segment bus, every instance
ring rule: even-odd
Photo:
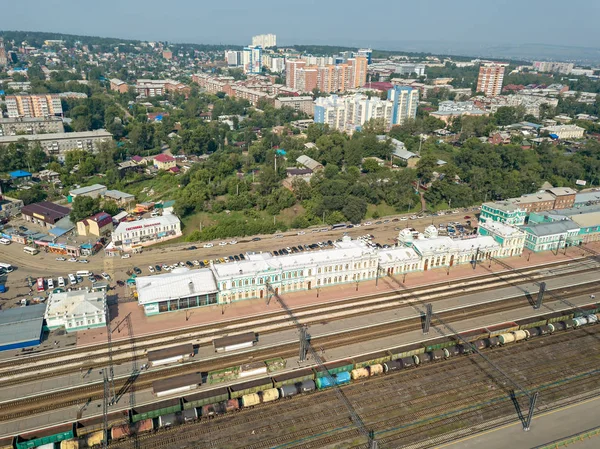
[[[42,278],[38,278],[37,281],[37,290],[38,292],[42,292],[45,291],[44,279]]]
[[[35,248],[26,246],[25,245],[24,249],[23,249],[26,254],[35,255],[39,253],[39,250]]]
[[[0,269],[3,270],[8,273],[12,272],[14,269],[12,266],[12,265],[5,263],[0,263]]]
[[[348,226],[344,223],[340,223],[332,225],[331,230],[336,230],[345,228]]]

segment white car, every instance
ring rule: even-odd
[[[6,245],[10,245],[11,243],[12,242],[8,239],[4,238],[0,238],[0,244]]]
[[[223,241],[219,243],[219,246],[226,246],[227,244],[227,242]]]
[[[63,257],[58,257],[54,260],[59,261],[64,261],[67,260]]]
[[[192,262],[194,266],[200,266],[200,262],[197,260],[193,260]]]
[[[150,273],[154,273],[155,271],[154,267],[150,266],[148,268]]]
[[[131,255],[129,254],[123,254],[121,257],[121,259],[127,259],[131,257]]]
[[[68,262],[74,263],[78,261],[76,258],[72,258],[68,259]]]
[[[400,221],[406,221],[409,219],[406,217],[402,217],[401,216]]]
[[[362,226],[360,225],[362,224],[358,223],[353,226],[356,228],[358,228]]]
[[[48,278],[47,281],[48,290],[49,289],[54,289],[54,283],[52,278]]]
[[[234,245],[238,243],[236,240],[233,240],[229,242],[230,245]]]
[[[211,248],[215,245],[212,243],[207,243],[203,245],[203,248]]]
[[[297,235],[305,235],[305,232],[304,231],[301,231],[297,232]]]
[[[108,273],[104,272],[102,273],[101,274],[101,275],[105,280],[110,281],[111,279],[110,275]]]
[[[81,263],[85,263],[86,264],[90,262],[86,259],[82,259],[77,262]]]
[[[410,216],[411,221],[412,220],[416,220],[418,217],[415,215],[411,215],[413,216]]]
[[[371,225],[372,224],[369,220],[369,222],[365,222],[364,225],[367,226]]]
[[[61,276],[62,277],[58,277],[58,286],[61,287],[65,287],[65,281],[63,277]]]

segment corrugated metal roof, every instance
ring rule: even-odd
[[[38,304],[30,306],[8,309],[0,312],[0,346],[16,343],[37,340],[40,338],[46,304]]]
[[[135,278],[138,295],[138,301],[140,305],[166,300],[180,298],[184,298],[201,295],[216,293],[218,289],[212,271],[208,269],[189,270],[182,268],[169,273],[160,275],[139,277]]]

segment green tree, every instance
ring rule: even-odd
[[[362,198],[357,197],[353,196],[347,196],[346,203],[343,208],[342,212],[346,219],[352,223],[359,223],[364,217],[366,213],[367,209],[367,205],[366,201]]]
[[[381,168],[376,160],[371,158],[367,158],[362,164],[362,168],[365,173],[373,173],[378,172]]]
[[[85,196],[79,196],[74,199],[72,205],[72,209],[70,215],[70,220],[74,223],[86,218],[97,213],[101,210],[99,198],[93,198]]]

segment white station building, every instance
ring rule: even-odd
[[[401,231],[399,238],[400,246],[379,250],[346,236],[331,249],[276,256],[266,253],[246,255],[246,260],[212,265],[208,268],[194,270],[178,269],[170,273],[136,278],[138,301],[148,315],[214,304],[225,304],[250,298],[265,298],[269,293],[282,294],[301,291],[314,290],[343,284],[364,282],[379,277],[400,275],[408,273],[472,263],[475,258],[479,261],[487,259],[514,256],[522,253],[524,242],[520,231],[515,234],[514,228],[506,225],[500,229],[495,229],[493,235],[477,235],[463,239],[452,239],[448,237],[438,237],[435,227],[428,228],[424,234],[415,234],[408,230]],[[503,233],[508,234],[504,240],[497,237]]]
[[[162,216],[153,218],[148,218],[130,222],[121,222],[112,233],[112,243],[114,247],[126,251],[130,251],[164,241],[179,237],[181,234],[181,223],[178,217],[172,214],[166,214]]]
[[[105,292],[99,291],[91,292],[85,289],[56,293],[51,293],[48,299],[44,318],[45,318],[49,329],[53,330],[62,327],[68,332],[70,332],[106,326],[107,305]]]

